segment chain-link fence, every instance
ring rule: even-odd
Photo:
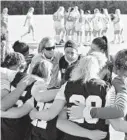
[[[22,15],[26,14],[28,10],[30,7],[34,7],[35,9],[34,15],[35,14],[52,14],[57,10],[59,6],[64,6],[66,10],[70,7],[77,6],[85,11],[86,10],[91,10],[92,13],[95,7],[96,8],[100,8],[98,9],[104,8],[108,8],[110,14],[115,12],[115,9],[119,8],[120,9],[122,14],[127,14],[127,1],[109,1],[50,1],[42,0],[40,1],[2,1],[1,4],[1,11],[4,7],[8,7],[10,16],[11,15]]]

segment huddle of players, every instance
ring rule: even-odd
[[[54,25],[56,36],[55,34],[55,39],[58,45],[64,42],[64,38],[65,36],[65,40],[70,40],[68,39],[77,40],[75,41],[79,44],[85,43],[86,45],[90,43],[91,43],[92,35],[94,36],[92,37],[100,37],[104,35],[106,35],[107,31],[112,20],[114,28],[114,39],[112,42],[112,43],[116,43],[117,39],[119,44],[120,43],[123,42],[123,35],[122,37],[123,30],[123,26],[120,15],[121,15],[120,9],[116,9],[115,14],[111,14],[111,16],[109,15],[108,10],[109,9],[104,8],[100,10],[96,8],[95,10],[94,8],[94,14],[92,15],[90,10],[86,10],[84,15],[84,11],[76,6],[74,7],[69,7],[66,13],[65,8],[61,6],[53,15]],[[83,40],[83,33],[85,34],[85,38]],[[84,40],[85,42],[82,41]],[[118,36],[118,40],[117,38]]]
[[[109,62],[108,46],[106,37],[101,37],[93,39],[91,49],[86,56],[81,57],[78,53],[77,45],[72,41],[66,41],[64,50],[66,55],[61,57],[62,66],[60,66],[61,73],[64,80],[60,89],[48,88],[51,78],[51,72],[54,72],[52,68],[51,62],[55,60],[56,61],[55,57],[52,57],[50,62],[46,57],[45,54],[50,54],[55,51],[54,44],[51,39],[44,38],[40,44],[42,50],[40,52],[41,59],[36,59],[35,66],[29,67],[32,75],[20,71],[24,68],[20,66],[24,61],[20,54],[15,52],[13,56],[10,55],[5,59],[4,68],[1,68],[2,83],[1,108],[1,116],[2,114],[1,124],[2,140],[24,140],[72,140],[91,140],[109,140],[109,125],[105,121],[105,119],[111,119],[123,117],[126,115],[127,111],[126,102],[127,104],[127,91],[126,87],[127,69],[127,57],[126,59],[127,50],[120,51],[116,56],[114,62],[114,72],[118,75],[112,82],[112,66]],[[122,120],[108,120],[114,127],[118,127],[121,131],[127,132],[126,122]],[[114,104],[114,92],[111,92],[112,83],[116,91],[116,99]],[[120,128],[119,121],[122,125],[122,128]],[[13,64],[19,62],[15,65]],[[44,48],[42,49],[43,44]],[[42,54],[42,52],[46,53]],[[18,71],[11,71],[16,70]]]

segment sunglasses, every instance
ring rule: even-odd
[[[55,49],[55,46],[51,47],[46,47],[45,50],[50,51]]]

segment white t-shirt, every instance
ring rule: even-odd
[[[12,70],[5,68],[0,67],[1,81],[1,90],[4,89],[6,89],[10,91],[10,84],[13,80],[15,76],[17,73],[17,71]]]

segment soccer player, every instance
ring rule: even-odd
[[[61,57],[61,58],[59,62],[59,67],[61,74],[61,85],[65,83],[65,81],[66,81],[70,78],[70,74],[75,65],[76,65],[81,58],[81,56],[78,52],[78,48],[76,43],[74,41],[68,40],[65,44],[64,49],[65,55]]]
[[[27,65],[25,70],[26,72],[30,64],[32,59],[34,56],[34,54],[30,54],[29,51],[29,47],[26,43],[18,41],[16,41],[13,45],[12,47],[15,52],[18,52],[24,55],[25,59],[27,63]]]
[[[46,37],[44,38],[43,38],[39,44],[38,50],[38,54],[33,57],[29,68],[28,72],[31,73],[31,71],[36,63],[40,61],[45,59],[49,61],[52,66],[51,80],[49,85],[48,86],[49,89],[54,88],[58,88],[60,87],[60,83],[61,79],[59,73],[59,62],[60,58],[64,55],[61,52],[57,51],[55,42],[52,38]]]
[[[25,102],[28,98],[30,96],[25,96],[24,92],[27,86],[31,85],[35,80],[34,78],[28,75],[29,76],[24,77],[18,73],[19,70],[23,70],[24,64],[24,60],[22,58],[22,56],[23,55],[16,52],[14,53],[10,53],[10,54],[6,56],[5,61],[2,65],[3,67],[7,67],[5,68],[1,68],[1,79],[2,83],[1,98],[1,118],[2,116],[1,123],[1,132],[2,140],[8,140],[8,139],[12,140],[16,139],[19,140],[23,139],[27,129],[27,124],[28,117],[25,117],[20,120],[26,124],[22,123],[20,125],[20,121],[16,119],[10,119],[10,117],[15,118],[16,114],[18,117],[18,114],[14,112],[13,107],[20,107],[24,101]],[[3,116],[3,112],[9,111],[8,116]],[[30,101],[25,104],[29,105]],[[24,96],[21,98],[19,97],[23,95],[24,93]],[[21,77],[24,78],[21,80],[20,76]],[[14,114],[10,113],[11,110],[13,113]],[[11,70],[15,70],[16,71],[11,71]],[[18,128],[17,126],[18,124]],[[9,69],[6,69],[7,68]]]
[[[32,7],[30,8],[29,8],[25,21],[24,26],[25,26],[27,22],[28,30],[25,34],[24,33],[21,37],[21,39],[32,31],[33,42],[34,40],[35,42],[34,29],[33,22],[33,18],[34,8]]]
[[[125,124],[123,120],[117,120],[117,117],[118,118],[125,117],[125,121],[126,119],[127,109],[127,49],[125,49],[118,52],[115,57],[115,63],[114,61],[115,67],[115,72],[117,75],[112,82],[114,87],[115,87],[116,94],[116,98],[114,103],[107,107],[101,108],[91,108],[83,109],[85,108],[81,105],[77,105],[77,109],[76,107],[72,112],[72,110],[71,108],[71,113],[72,113],[74,118],[82,118],[82,114],[85,118],[90,119],[91,117],[93,118],[110,119],[111,124],[113,125],[116,130],[120,130],[121,131],[126,132],[126,122],[125,122]],[[123,128],[121,128],[121,126],[123,123]],[[127,134],[125,137],[126,140],[127,136]],[[112,120],[112,119],[116,119],[116,120]],[[87,118],[86,116],[87,113]],[[88,115],[89,113],[89,117]],[[119,123],[119,127],[118,125]],[[125,129],[123,129],[124,127]],[[79,113],[80,112],[82,113]]]
[[[5,23],[7,28],[8,28],[8,8],[4,8],[2,12],[1,18],[1,22]]]
[[[102,18],[103,28],[101,33],[103,37],[104,34],[105,36],[109,27],[110,19],[108,12],[108,9],[102,9]]]
[[[116,9],[114,18],[112,18],[113,23],[114,27],[114,41],[113,39],[112,43],[116,43],[116,41],[118,41],[117,43],[120,44],[118,43],[123,43],[124,42],[123,37],[123,24],[121,20],[121,13],[120,9]],[[117,39],[118,37],[118,40]]]
[[[55,45],[59,44],[58,45],[62,43],[64,43],[63,39],[64,41],[65,29],[64,25],[65,21],[64,22],[65,15],[65,11],[64,7],[60,6],[62,7],[58,7],[60,8],[53,14],[54,25],[55,31],[56,32],[55,39],[57,44]]]
[[[66,32],[66,41],[71,40],[69,39],[73,39],[74,32],[75,18],[75,12],[73,7],[69,7],[69,8],[65,16],[65,20],[66,20],[65,24]]]
[[[92,19],[93,31],[93,36],[96,37],[101,37],[102,25],[102,16],[99,10],[100,9],[95,8],[97,9],[94,9],[94,15]]]
[[[84,17],[85,22],[84,20],[85,26],[85,45],[89,44],[90,42],[91,44],[92,30],[93,30],[92,25],[91,19],[92,20],[90,9],[89,11],[88,9],[85,13],[85,19]],[[89,40],[88,38],[89,35]]]
[[[44,60],[42,61],[37,63],[34,67],[31,73],[40,77],[39,81],[37,78],[37,81],[33,86],[31,90],[31,93],[34,98],[35,102],[34,103],[34,107],[35,107],[32,111],[32,112],[35,111],[40,112],[42,110],[46,110],[51,106],[57,92],[57,90],[47,90],[48,85],[50,81],[51,67],[48,66],[52,64],[46,60]],[[30,128],[29,132],[26,137],[26,140],[37,140],[35,139],[42,140],[46,140],[51,139],[49,140],[54,140],[56,139],[58,135],[56,127],[56,119],[58,118],[54,118],[54,119],[50,121],[46,121],[42,119],[36,117],[36,119],[32,117],[30,118],[32,119],[31,126],[31,130]],[[37,88],[42,90],[38,90],[38,92],[36,92],[37,90]]]
[[[75,31],[77,35],[77,42],[80,46],[82,43],[82,38],[83,32],[84,22],[83,17],[84,19],[84,12],[81,8],[78,12],[77,10],[78,14],[77,12],[77,18],[75,24]]]

